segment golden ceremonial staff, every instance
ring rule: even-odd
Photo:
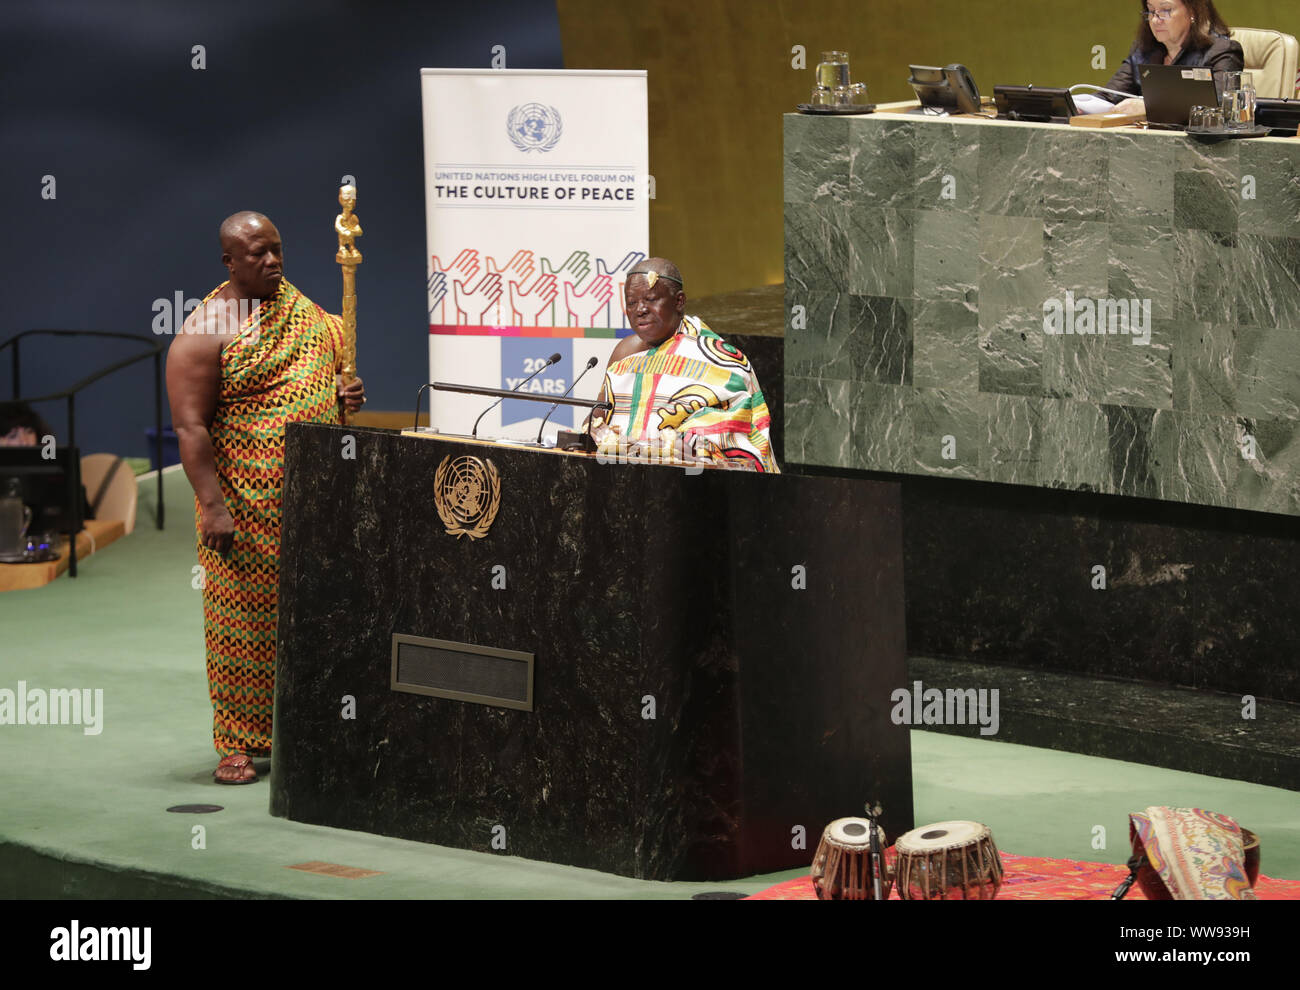
[[[342,314],[342,323],[344,350],[340,372],[345,386],[356,378],[356,306],[355,279],[356,267],[364,260],[354,244],[354,238],[363,234],[358,218],[352,213],[356,200],[356,188],[350,184],[340,187],[339,201],[342,211],[336,218],[335,227],[339,244],[336,260],[341,266],[343,283]],[[341,422],[346,425],[348,416],[345,410],[340,410]]]

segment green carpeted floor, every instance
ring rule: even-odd
[[[682,899],[704,890],[754,891],[804,872],[799,870],[730,883],[666,884],[288,822],[267,814],[268,786],[220,787],[210,781],[215,762],[203,659],[201,597],[193,585],[193,498],[182,473],[166,475],[169,528],[161,534],[153,528],[154,483],[141,481],[140,522],[135,532],[84,563],[76,580],[64,577],[43,589],[0,594],[0,687],[103,689],[103,732],[87,736],[79,726],[1,725],[0,896],[279,896],[313,898],[607,898]],[[1020,854],[1122,863],[1127,855],[1127,813],[1154,804],[1206,807],[1232,815],[1261,836],[1264,874],[1300,880],[1300,794],[1273,788],[1016,745],[915,731],[912,735],[916,823],[958,818],[986,822],[1003,850]],[[315,875],[285,868],[310,860],[382,871],[381,875],[354,880]],[[206,815],[170,814],[166,807],[189,803],[220,803],[226,810]],[[204,826],[203,848],[195,848],[194,826]],[[814,847],[820,823],[809,823],[809,844]]]

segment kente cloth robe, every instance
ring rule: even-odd
[[[614,407],[606,422],[630,442],[652,439],[667,428],[705,442],[714,455],[762,472],[780,473],[770,443],[770,414],[754,371],[744,353],[724,341],[696,316],[686,316],[675,334],[651,349],[632,355],[608,366],[603,393]]]
[[[215,749],[222,757],[233,754],[266,755],[271,748],[285,432],[287,422],[340,423],[335,375],[344,355],[340,317],[326,313],[283,278],[276,293],[245,321],[238,335],[222,347],[219,400],[210,431],[218,480],[234,525],[234,545],[227,556],[202,546],[201,513],[196,497],[199,562],[203,569],[204,630]],[[204,299],[206,305],[225,282]]]

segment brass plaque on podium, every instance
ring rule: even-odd
[[[394,633],[392,637],[392,661],[390,686],[392,690],[527,711],[533,711],[533,684],[534,654],[404,634]]]

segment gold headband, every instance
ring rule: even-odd
[[[649,288],[653,289],[657,282],[661,278],[675,282],[680,286],[684,284],[681,279],[654,271],[636,272],[630,273],[629,278],[633,275],[640,275],[646,278]]]

